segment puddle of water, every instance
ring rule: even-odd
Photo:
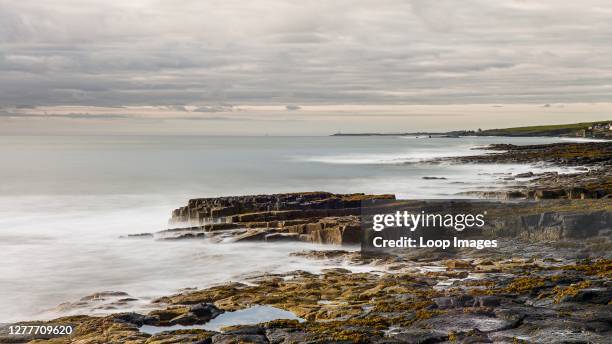
[[[455,281],[458,281],[462,279],[452,278],[447,279],[449,280],[444,280],[440,281],[434,286],[432,287],[436,290],[443,290],[451,287]]]
[[[447,270],[446,266],[432,265],[425,265],[417,267],[422,271],[420,272],[443,272],[447,271]]]
[[[280,319],[297,320],[302,323],[304,319],[298,317],[291,312],[270,306],[257,306],[232,312],[226,312],[218,316],[205,324],[184,326],[185,325],[161,326],[157,326],[143,325],[139,331],[150,334],[154,334],[166,331],[171,331],[185,329],[201,329],[211,331],[219,331],[223,327],[235,325],[244,325],[255,324]]]

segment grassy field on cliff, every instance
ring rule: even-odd
[[[586,122],[569,124],[551,125],[534,126],[516,127],[500,129],[490,129],[480,132],[481,135],[501,136],[546,136],[569,135],[574,136],[578,130],[585,130],[595,125],[611,123],[612,121],[599,121],[597,122]]]

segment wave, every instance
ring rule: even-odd
[[[386,165],[425,162],[439,158],[465,156],[479,154],[471,150],[471,146],[458,148],[454,150],[438,150],[414,152],[387,153],[381,154],[372,153],[360,154],[330,155],[324,155],[300,157],[295,158],[294,160],[306,162],[314,162],[328,164],[368,165]]]
[[[605,142],[612,141],[607,139],[589,138],[583,138],[578,137],[574,138],[561,138],[562,141],[577,142]]]

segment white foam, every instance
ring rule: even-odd
[[[562,141],[577,142],[604,142],[611,141],[607,139],[589,138],[580,138],[576,137],[578,138],[561,138]]]
[[[454,157],[476,155],[485,151],[476,152],[472,150],[470,145],[463,147],[456,147],[452,150],[430,150],[403,152],[388,154],[381,153],[377,154],[356,154],[307,156],[294,158],[295,160],[309,162],[315,162],[329,164],[346,164],[353,165],[384,164],[398,164],[422,162],[445,157]]]

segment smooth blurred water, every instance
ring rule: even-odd
[[[418,161],[432,157],[476,154],[470,148],[491,143],[531,144],[558,141],[550,138],[448,138],[426,139],[391,137],[241,137],[145,136],[82,137],[72,136],[4,136],[0,141],[0,322],[51,317],[62,313],[48,311],[63,301],[75,301],[86,295],[104,290],[123,291],[143,300],[172,293],[183,287],[200,287],[231,280],[239,280],[251,272],[281,272],[300,268],[315,270],[325,267],[325,262],[316,263],[289,256],[290,252],[313,247],[307,244],[238,244],[216,245],[201,241],[167,242],[117,239],[119,235],[164,229],[171,210],[186,203],[189,198],[211,196],[322,190],[335,192],[393,193],[403,198],[439,198],[491,184],[497,177],[491,174],[503,169],[494,165],[475,165],[423,164]],[[528,166],[504,166],[503,171],[522,172],[533,168]],[[111,310],[83,308],[71,312],[107,312]],[[446,180],[423,180],[424,176],[446,177]]]

